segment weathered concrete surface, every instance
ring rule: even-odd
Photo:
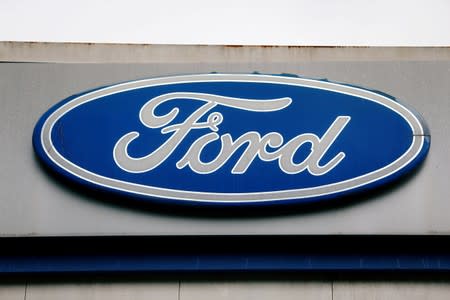
[[[267,63],[278,62],[344,61],[433,61],[450,60],[450,48],[446,47],[323,47],[279,46],[199,45],[172,45],[106,44],[80,43],[47,43],[25,42],[0,42],[0,61],[21,62],[52,62],[75,63],[204,63],[222,63],[263,62]]]

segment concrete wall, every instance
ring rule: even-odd
[[[0,58],[7,62],[0,64],[0,139],[5,141],[0,158],[0,234],[9,236],[109,235],[150,235],[317,234],[449,234],[450,188],[446,172],[450,167],[448,132],[450,128],[449,78],[450,74],[450,48],[335,48],[241,47],[235,48],[215,46],[136,46],[17,44],[0,44]],[[258,215],[247,218],[215,218],[207,215],[203,217],[179,215],[118,205],[111,198],[103,201],[94,195],[88,195],[59,182],[47,174],[34,155],[31,143],[32,130],[40,116],[52,106],[68,96],[101,86],[132,80],[177,74],[208,73],[214,71],[225,73],[250,73],[254,71],[270,74],[292,73],[311,78],[326,78],[331,81],[347,83],[388,93],[422,114],[431,131],[431,147],[427,159],[408,179],[382,193],[367,196],[345,205],[304,213],[300,208],[288,214],[280,214],[269,217]]]
[[[0,61],[19,62],[83,63],[179,63],[183,64],[196,63],[255,63],[259,62],[268,63],[282,63],[324,61],[398,61],[450,61],[450,47],[327,47],[279,46],[193,45],[152,45],[77,43],[48,43],[26,42],[0,42]]]
[[[314,77],[321,77],[325,72],[319,72],[314,62],[331,62],[327,70],[333,79],[352,82],[375,88],[379,87],[396,95],[397,83],[390,80],[398,77],[407,86],[411,85],[402,68],[383,76],[386,66],[392,65],[410,64],[406,69],[410,72],[421,71],[423,66],[437,69],[440,73],[419,81],[423,84],[416,93],[406,90],[402,93],[409,99],[418,99],[429,92],[429,83],[436,79],[448,83],[449,71],[450,52],[448,48],[337,48],[292,48],[278,47],[262,48],[170,46],[94,45],[73,45],[0,43],[0,60],[7,61],[82,63],[102,62],[107,63],[155,63],[168,59],[173,63],[201,64],[194,68],[195,72],[211,71],[207,64],[229,71],[237,66],[239,71],[254,71],[257,67],[261,72],[277,69],[300,71]],[[295,275],[266,274],[264,279],[229,275],[225,279],[220,276],[202,277],[183,275],[179,279],[175,273],[172,277],[136,275],[132,277],[117,275],[113,278],[86,278],[82,275],[65,278],[42,279],[40,275],[31,275],[19,278],[0,278],[0,299],[112,299],[265,299],[410,299],[450,299],[450,281],[446,276],[434,274],[431,279],[413,274],[371,278],[357,275],[342,279],[330,278],[329,274],[304,275],[300,278]],[[438,158],[448,155],[448,122],[449,100],[448,84],[439,87],[442,98],[417,100],[414,106],[429,118],[438,115],[447,116],[433,125],[432,134],[441,138],[433,140],[431,156],[420,176],[433,186],[439,185],[444,192],[449,192],[448,176],[443,178],[429,177],[432,170],[443,170],[445,166]],[[398,220],[399,232],[422,232],[446,234],[450,232],[448,210],[440,209],[436,202],[445,206],[449,198],[433,192],[435,211],[421,210],[423,202],[410,203],[411,212],[405,211],[407,218],[395,218],[389,209],[389,201],[400,201],[394,194],[385,201],[371,201],[359,206],[359,210],[363,210],[365,205],[378,207],[378,211],[385,211],[384,217]],[[49,206],[38,206],[39,202],[34,202],[32,208],[36,214],[30,219],[25,219],[32,226],[12,225],[3,216],[2,234],[35,234],[38,228],[43,235],[55,233],[58,216],[50,213]],[[56,195],[71,198],[73,202],[77,197],[58,187],[46,177],[40,177],[40,186],[31,194]],[[355,217],[358,207],[341,209],[341,218],[367,226],[369,231],[384,226],[385,222],[369,222],[367,217]],[[3,148],[17,155],[14,143],[31,142],[28,131],[17,135],[7,125],[2,125],[1,130],[11,138]],[[358,68],[365,71],[357,80],[341,75],[348,60],[360,63]],[[34,118],[50,104],[60,99],[58,94],[47,103],[33,103],[34,110],[28,112]],[[9,207],[4,200],[28,192],[24,189],[12,194],[1,193],[2,211]],[[26,157],[20,164],[36,167],[31,148],[26,148]],[[90,85],[73,85],[70,90],[62,90],[55,92],[63,95],[79,92]],[[378,83],[373,82],[371,65],[367,61],[378,62]],[[11,179],[11,172],[2,171],[2,180],[14,185],[17,179]],[[127,211],[128,217],[148,220],[148,215]],[[23,217],[25,204],[19,204],[14,218]],[[175,72],[181,69],[172,66],[169,71],[158,66],[155,72]],[[84,200],[75,205],[96,206],[97,202]],[[12,103],[11,109],[28,108],[24,103]],[[82,222],[68,231],[73,233],[82,228]],[[420,194],[424,191],[414,189],[407,191],[411,195]],[[103,208],[107,215],[117,207],[108,206]],[[15,73],[18,80],[27,77],[27,73]],[[2,119],[14,122],[14,115],[8,114]],[[31,128],[35,120],[24,119],[25,124]],[[134,75],[138,77],[148,74],[147,70],[142,70]],[[116,81],[122,80],[113,73],[109,80]],[[310,228],[318,228],[317,222],[311,221]],[[424,213],[426,217],[417,219],[415,214]],[[381,217],[374,210],[371,215],[375,218]],[[227,228],[238,228],[236,224],[229,224]],[[110,83],[98,81],[93,86]],[[303,220],[315,217],[310,215],[299,219]],[[298,226],[300,231],[308,229],[303,226]],[[3,110],[6,102],[0,99]],[[263,67],[268,63],[274,63],[269,67]],[[29,174],[24,174],[25,181]],[[292,222],[292,217],[286,222]]]
[[[229,280],[220,279],[206,280],[170,280],[146,279],[141,277],[132,281],[112,281],[104,280],[81,281],[77,280],[67,281],[39,281],[35,279],[27,282],[18,281],[0,284],[0,300],[73,300],[78,299],[83,300],[106,299],[110,300],[121,299],[137,300],[142,299],[175,300],[231,299],[236,300],[252,299],[259,300],[272,299],[283,300],[287,299],[318,300],[351,300],[368,299],[375,300],[398,299],[419,300],[428,299],[438,300],[450,299],[450,285],[448,280],[402,280],[398,281],[358,280],[345,280],[291,279],[285,278],[281,280],[274,279],[258,280],[247,279]]]

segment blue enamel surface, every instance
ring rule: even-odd
[[[345,181],[377,170],[389,164],[406,152],[412,142],[413,133],[411,128],[402,116],[390,109],[375,102],[342,93],[305,87],[280,84],[248,82],[196,82],[169,84],[144,88],[112,94],[79,106],[62,116],[54,125],[51,137],[55,149],[67,160],[84,169],[102,176],[128,182],[170,189],[202,192],[235,193],[265,192],[308,188]],[[302,133],[312,133],[321,137],[338,116],[348,116],[352,118],[320,162],[326,163],[341,151],[347,155],[338,166],[325,175],[315,176],[306,171],[296,174],[287,174],[280,170],[277,161],[264,162],[256,157],[245,174],[232,174],[231,170],[246,147],[241,147],[222,168],[212,174],[197,174],[188,167],[179,170],[175,166],[196,139],[212,131],[208,128],[193,129],[172,154],[158,167],[151,171],[137,174],[124,171],[115,164],[113,157],[114,144],[124,135],[132,131],[140,132],[139,138],[132,142],[129,149],[130,156],[139,157],[149,154],[166,141],[171,134],[161,134],[159,129],[149,129],[139,121],[139,111],[146,102],[159,95],[179,91],[214,94],[223,96],[264,100],[285,97],[292,98],[292,104],[282,110],[270,112],[251,112],[218,105],[199,121],[205,121],[210,112],[219,112],[224,116],[219,128],[218,135],[229,134],[235,139],[249,131],[257,131],[262,136],[270,132],[279,132],[283,137],[285,143]],[[161,115],[167,113],[176,106],[181,113],[170,124],[181,123],[204,103],[189,99],[177,99],[161,105],[155,112]],[[72,97],[57,105],[42,117],[35,130],[34,139],[35,148],[40,157],[64,175],[74,177],[55,166],[46,156],[39,139],[40,130],[47,116],[63,104],[71,101]],[[205,148],[200,159],[210,161],[216,157],[220,148],[220,142],[215,142]],[[407,168],[381,181],[390,180],[413,167],[423,159],[428,148],[427,140],[424,150]],[[297,151],[294,160],[299,162],[306,158],[310,150],[310,144],[306,144]],[[378,183],[372,183],[362,188],[370,188]],[[329,196],[313,198],[319,200]]]
[[[307,255],[303,254],[291,255],[220,255],[146,255],[122,255],[106,256],[102,255],[90,256],[83,255],[45,256],[0,256],[0,274],[43,273],[92,273],[105,272],[109,273],[132,272],[200,272],[217,271],[221,272],[228,271],[240,272],[289,271],[337,271],[341,272],[350,271],[387,271],[391,272],[416,271],[446,272],[450,271],[450,255],[410,255],[406,254],[398,255],[369,255],[365,256],[344,254],[330,255]]]
[[[357,236],[353,235],[301,236],[282,235],[278,236],[265,235],[253,236],[226,236],[150,236],[44,237],[26,237],[2,238],[3,246],[0,250],[0,274],[38,273],[103,272],[182,272],[235,271],[239,272],[268,271],[407,271],[421,271],[446,272],[450,271],[449,236],[425,236],[371,235]]]

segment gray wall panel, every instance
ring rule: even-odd
[[[26,298],[22,297],[21,299],[32,300],[58,300],[62,299],[69,300],[114,300],[118,299],[123,300],[157,299],[166,300],[178,300],[179,286],[178,282],[109,282],[71,283],[32,283],[27,286]]]
[[[21,300],[25,299],[26,286],[26,282],[20,283],[12,283],[8,282],[10,283],[0,283],[0,299],[3,300]]]
[[[333,300],[352,300],[367,299],[376,300],[393,299],[424,300],[428,299],[439,300],[449,299],[450,295],[450,285],[446,282],[424,282],[411,281],[407,282],[333,282]]]
[[[282,282],[266,281],[236,281],[234,282],[181,282],[180,289],[180,300],[228,299],[241,300],[247,299],[264,300],[274,299],[283,300],[298,299],[307,300],[311,299],[318,300],[332,300],[331,282],[311,282],[289,281]]]
[[[446,234],[450,233],[450,189],[447,172],[450,166],[449,150],[450,114],[450,61],[444,59],[440,61],[372,61],[278,62],[268,63],[260,61],[205,63],[100,64],[0,63],[0,136],[2,140],[0,163],[0,230],[2,235],[55,235],[178,234],[426,234]],[[270,74],[292,73],[307,77],[324,78],[334,81],[345,82],[389,93],[414,108],[422,114],[430,128],[432,139],[430,152],[424,164],[408,179],[387,192],[353,204],[306,213],[299,210],[287,215],[264,216],[249,218],[216,218],[185,216],[126,208],[80,194],[62,185],[44,172],[33,153],[31,141],[32,130],[39,117],[51,106],[67,96],[100,86],[128,80],[165,75],[210,72],[251,72],[255,70]]]

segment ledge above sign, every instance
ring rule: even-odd
[[[199,74],[146,79],[107,86],[70,97],[57,104],[44,114],[36,125],[33,136],[34,149],[42,161],[59,174],[85,186],[130,196],[130,201],[148,201],[178,204],[231,205],[269,205],[319,202],[370,189],[392,181],[416,167],[425,157],[430,146],[430,135],[419,115],[386,94],[348,85],[297,77],[254,74]]]

